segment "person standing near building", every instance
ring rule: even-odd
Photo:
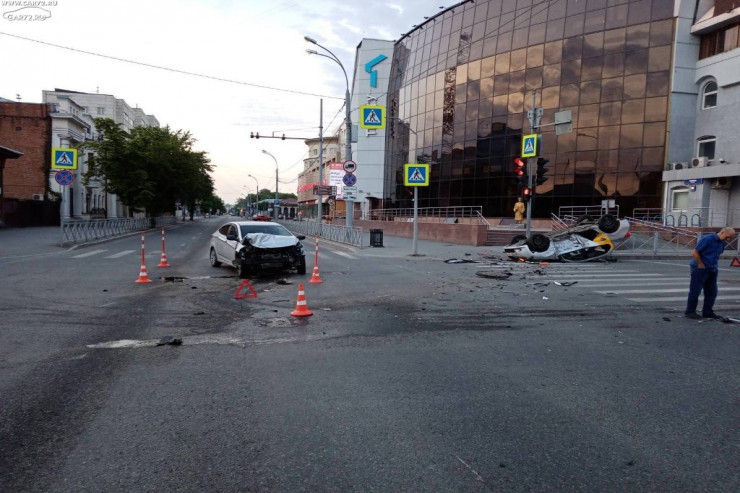
[[[725,248],[726,241],[735,237],[737,232],[732,228],[726,227],[718,232],[707,235],[701,238],[692,252],[692,258],[690,262],[690,284],[685,316],[692,319],[709,318],[721,318],[712,310],[718,293],[717,283],[718,273],[718,261]],[[701,316],[696,311],[699,295],[703,290],[704,296],[703,307]]]
[[[516,202],[513,210],[515,217],[516,224],[521,224],[524,219],[524,215],[526,211],[526,207],[521,197]]]

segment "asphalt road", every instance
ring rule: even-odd
[[[0,259],[0,491],[678,491],[739,491],[740,326],[713,321],[698,322],[681,317],[689,274],[684,262],[622,262],[547,266],[509,262],[480,250],[459,258],[477,263],[445,263],[447,249],[414,258],[392,249],[340,250],[321,245],[319,265],[323,284],[308,284],[308,276],[268,274],[252,281],[258,298],[233,299],[239,281],[232,270],[207,265],[208,236],[224,220],[216,218],[167,230],[168,269],[154,267],[160,258],[158,231],[147,234],[149,284],[138,284],[140,243],[138,235],[77,249]],[[717,311],[740,316],[740,270],[724,269]],[[292,318],[300,280],[304,281],[311,317]],[[182,339],[182,346],[156,345],[165,337]],[[313,263],[313,241],[306,241],[310,267]]]

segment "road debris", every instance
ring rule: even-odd
[[[158,346],[168,345],[177,346],[182,345],[183,341],[179,338],[174,338],[170,336],[166,336],[162,338],[161,338],[159,342],[155,345]]]
[[[462,259],[452,258],[444,261],[444,262],[448,264],[473,263],[479,263],[479,261],[467,259]]]
[[[478,271],[475,276],[491,279],[504,280],[508,280],[512,273],[510,272],[488,271]]]

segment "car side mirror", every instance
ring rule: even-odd
[[[306,236],[304,235],[298,235],[296,236],[300,241],[305,240]]]
[[[238,236],[234,234],[228,234],[226,237],[227,240],[230,241],[236,241],[238,240]]]

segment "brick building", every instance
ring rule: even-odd
[[[12,102],[6,101],[0,101],[0,145],[14,149],[23,153],[20,158],[7,161],[3,177],[4,187],[3,194],[5,199],[34,200],[43,200],[47,187],[47,180],[50,164],[51,121],[49,105],[43,104]]]

